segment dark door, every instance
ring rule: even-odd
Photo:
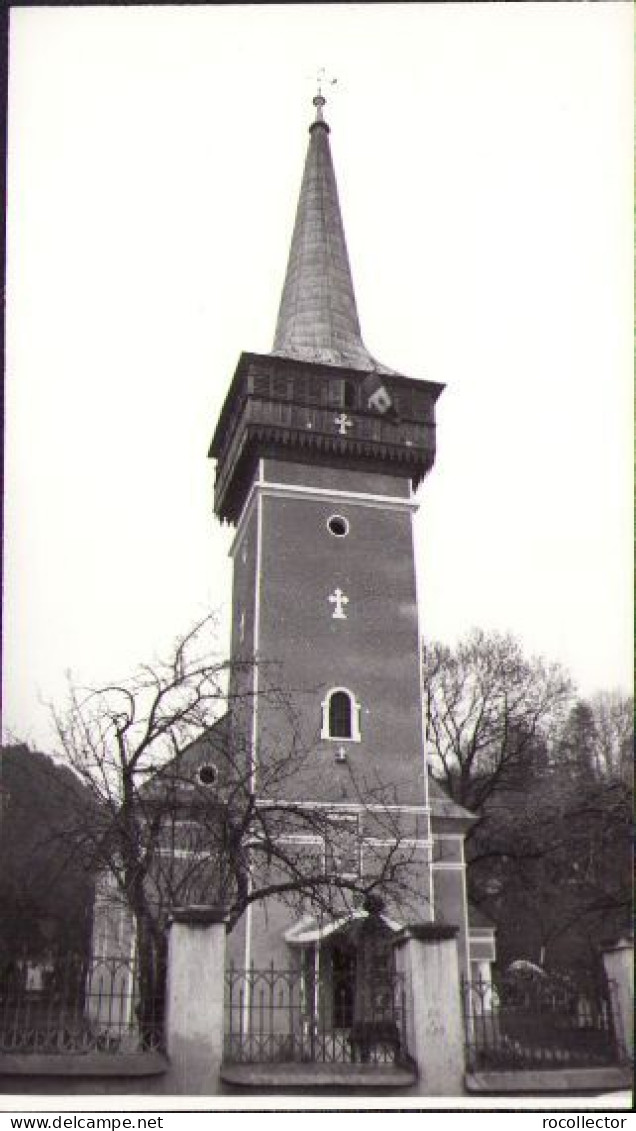
[[[353,1025],[356,975],[356,956],[355,951],[345,949],[337,945],[332,948],[332,980],[333,1002],[333,1028],[349,1028]]]

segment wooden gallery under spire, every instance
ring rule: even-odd
[[[380,899],[374,912],[367,906],[298,907],[276,897],[252,904],[227,939],[231,959],[241,967],[298,967],[330,979],[339,989],[343,1015],[353,1012],[356,982],[369,961],[391,965],[391,937],[408,921],[437,921],[458,927],[459,960],[464,975],[488,979],[494,955],[493,930],[467,907],[463,840],[474,818],[447,797],[430,775],[426,753],[413,524],[418,507],[414,494],[435,460],[435,406],[443,386],[405,376],[374,360],[362,340],[322,98],[317,96],[273,348],[269,354],[242,353],[208,452],[216,461],[215,514],[234,526],[231,660],[256,660],[254,667],[235,665],[226,733],[245,742],[257,804],[291,804],[331,815],[343,842],[338,867],[364,873],[379,842],[380,814],[389,812],[409,853],[408,899]],[[302,774],[276,797],[270,796],[265,769],[273,747],[302,751]],[[272,670],[277,689],[285,689],[294,712],[281,712],[266,693]],[[297,837],[298,856],[314,860],[321,846],[304,832]],[[252,680],[247,694],[233,695],[243,678]]]

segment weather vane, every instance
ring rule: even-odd
[[[325,82],[329,85],[335,85],[338,80],[334,77],[327,79],[325,67],[319,67],[317,75],[317,92],[318,96],[322,96],[322,86]]]

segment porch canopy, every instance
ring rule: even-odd
[[[304,915],[290,928],[285,932],[284,939],[290,945],[305,946],[324,940],[348,928],[356,921],[368,919],[372,913],[360,907],[342,917],[335,919],[322,919],[309,914]],[[396,932],[403,928],[403,924],[391,919],[382,913],[373,915],[392,931]]]

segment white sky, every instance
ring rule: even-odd
[[[631,683],[632,350],[631,335],[632,4],[542,4],[18,9],[11,12],[8,228],[4,688],[5,730],[44,746],[50,741],[44,700],[60,700],[67,668],[82,683],[123,677],[211,608],[230,608],[229,532],[212,518],[212,468],[205,453],[240,350],[270,351],[320,65],[339,80],[327,93],[332,145],[364,339],[375,357],[409,375],[447,383],[438,407],[438,463],[420,492],[419,559],[424,634],[451,643],[473,625],[514,631],[526,647],[567,665],[585,693]]]

